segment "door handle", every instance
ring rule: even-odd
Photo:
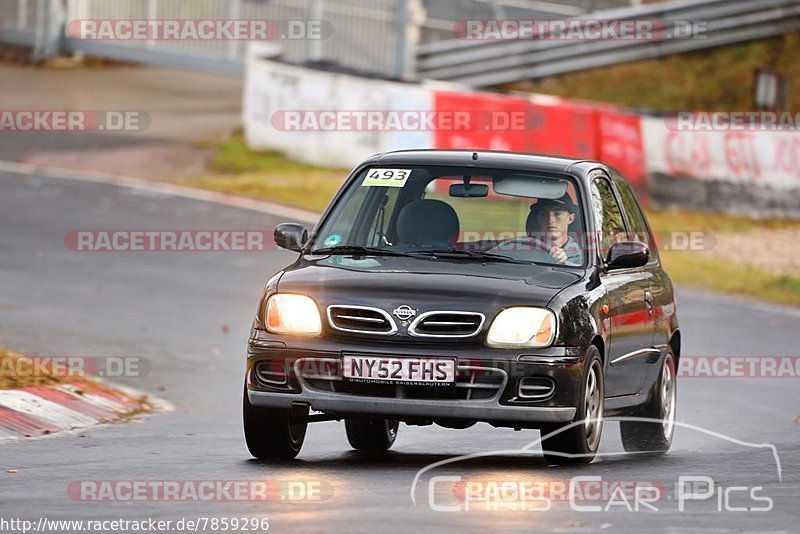
[[[654,310],[653,297],[651,292],[647,290],[644,293],[644,297],[645,305],[649,314],[653,316]]]

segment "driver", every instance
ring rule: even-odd
[[[583,259],[581,248],[572,235],[568,233],[569,225],[576,219],[577,207],[568,194],[558,199],[541,199],[530,208],[538,227],[538,231],[531,232],[530,228],[528,234],[544,243],[549,253],[557,263],[573,266],[581,266]]]

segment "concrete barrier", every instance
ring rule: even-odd
[[[281,151],[293,159],[323,166],[336,167],[352,167],[369,155],[380,152],[405,148],[433,148],[432,131],[376,131],[343,128],[319,130],[308,128],[293,129],[296,112],[356,112],[373,111],[384,113],[400,110],[413,110],[421,113],[432,110],[432,90],[421,85],[390,82],[288,65],[260,58],[256,47],[248,55],[244,89],[243,120],[246,142],[252,149],[271,149]],[[304,118],[319,119],[319,113],[305,113]]]
[[[644,117],[642,121],[644,144],[644,157],[649,178],[650,196],[656,204],[743,214],[754,216],[777,216],[800,217],[800,131],[678,131],[662,117]]]
[[[408,148],[440,148],[495,149],[548,154],[599,160],[619,169],[634,185],[640,197],[657,205],[678,205],[682,207],[758,215],[800,217],[800,131],[680,131],[663,118],[642,115],[618,106],[539,95],[505,94],[473,91],[451,84],[403,84],[287,65],[266,59],[253,46],[247,60],[243,116],[246,140],[250,148],[278,150],[299,161],[330,167],[352,167],[373,153]],[[370,110],[382,114],[400,113],[467,114],[468,128],[385,128],[321,127],[298,125],[301,120],[318,121],[325,112],[337,117]],[[524,127],[490,128],[496,114],[524,114]]]

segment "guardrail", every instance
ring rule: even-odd
[[[669,28],[680,22],[692,21],[705,23],[704,35],[691,38],[666,37],[649,40],[593,40],[579,41],[547,39],[530,40],[482,41],[463,39],[453,39],[420,45],[417,50],[417,74],[420,79],[436,79],[462,83],[474,87],[486,87],[526,80],[537,79],[592,68],[686,52],[774,36],[800,29],[800,0],[682,0],[657,4],[648,4],[633,8],[622,8],[579,17],[574,20],[656,20]]]
[[[325,40],[281,40],[275,42],[275,57],[294,64],[326,64],[338,69],[391,79],[432,79],[458,82],[475,87],[486,87],[523,80],[536,79],[575,71],[774,36],[800,28],[800,0],[683,0],[604,10],[582,15],[585,11],[637,0],[570,0],[562,3],[536,0],[197,0],[180,2],[165,0],[0,0],[0,41],[33,47],[36,60],[51,57],[63,51],[121,60],[242,74],[245,50],[243,41],[207,42],[146,41],[128,42],[74,39],[65,35],[65,25],[76,19],[223,19],[324,20],[331,24],[334,33]],[[453,38],[442,40],[447,35],[455,37],[455,18],[495,17],[501,19],[542,20],[568,16],[573,20],[658,20],[668,27],[678,21],[702,21],[707,23],[705,36],[689,39],[661,38],[647,41],[613,40],[567,41],[547,39],[524,41],[479,41]]]

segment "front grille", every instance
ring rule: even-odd
[[[302,358],[295,361],[294,370],[306,386],[318,390],[341,393],[350,395],[401,399],[472,400],[482,400],[494,398],[504,389],[508,375],[501,369],[476,365],[457,365],[456,370],[456,383],[450,386],[426,386],[389,383],[371,383],[353,382],[343,379],[339,368],[340,360],[329,358]]]
[[[485,319],[485,315],[475,312],[445,311],[434,311],[423,313],[409,326],[409,335],[421,337],[468,337],[476,335],[481,329]]]
[[[388,335],[393,334],[397,331],[397,327],[388,313],[381,309],[361,306],[349,305],[332,305],[327,308],[329,323],[332,328],[345,332],[364,333],[383,335]]]

